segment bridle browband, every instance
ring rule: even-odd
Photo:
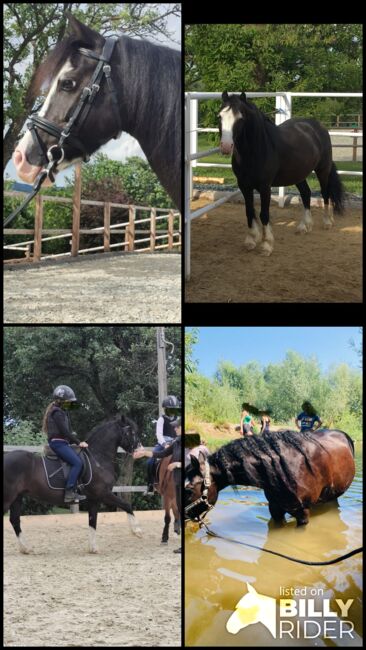
[[[204,523],[203,519],[213,507],[208,501],[208,490],[212,483],[210,473],[210,466],[206,458],[205,463],[205,473],[202,485],[203,487],[201,494],[197,499],[185,507],[184,511],[185,515],[185,520],[189,520],[194,521],[200,524],[200,527]]]
[[[4,222],[4,226],[8,225],[32,199],[39,191],[44,181],[48,176],[53,183],[55,179],[53,172],[57,166],[65,157],[63,146],[65,141],[82,153],[82,158],[86,162],[90,159],[85,146],[78,136],[78,132],[86,120],[96,96],[99,91],[104,76],[106,80],[116,114],[116,139],[121,131],[121,125],[117,93],[111,77],[111,68],[110,63],[117,40],[107,38],[100,56],[91,50],[84,48],[78,48],[79,52],[86,57],[94,59],[98,62],[88,86],[84,87],[79,100],[65,127],[60,127],[41,116],[36,112],[31,114],[27,123],[27,127],[30,131],[34,142],[42,155],[48,163],[40,172],[35,180],[30,194],[19,208],[10,215]],[[53,137],[58,138],[58,142],[47,149],[39,135],[37,129],[41,129]]]

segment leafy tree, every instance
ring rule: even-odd
[[[216,91],[259,91],[326,92],[330,90],[342,92],[358,92],[362,86],[362,24],[357,24],[196,24],[185,27],[185,90]],[[327,122],[331,121],[336,114],[360,111],[360,100],[356,98],[327,98],[321,101],[311,98],[294,98],[293,114],[312,116]],[[219,102],[202,102],[200,120],[204,126],[212,126],[217,123],[217,111]],[[273,115],[273,99],[264,98],[254,100],[260,109]]]
[[[72,413],[73,427],[82,437],[104,418],[111,417],[118,412],[123,412],[137,422],[143,443],[149,445],[154,441],[154,428],[152,421],[158,414],[157,358],[156,351],[156,327],[89,326],[61,327],[31,327],[27,328],[9,327],[5,329],[4,346],[5,415],[8,420],[28,421],[39,433],[45,408],[51,400],[54,386],[65,383],[73,387],[84,407]],[[180,359],[181,337],[180,328],[166,327],[166,338],[174,343],[174,353],[168,355],[167,370],[169,391],[181,395],[181,363]]]

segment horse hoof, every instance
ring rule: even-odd
[[[265,242],[264,242],[262,246],[261,253],[262,256],[270,256],[272,253],[273,249],[271,245]]]
[[[323,229],[327,230],[331,229],[332,225],[331,223],[324,223],[323,225]]]
[[[248,240],[249,241],[245,241],[244,245],[247,251],[251,251],[251,250],[255,249],[256,245],[256,242]]]
[[[97,548],[90,548],[89,551],[90,554],[98,554],[98,552],[99,552]]]
[[[305,224],[299,224],[297,228],[296,229],[296,234],[300,234],[302,235],[307,233],[307,228]]]
[[[168,540],[161,540],[161,545],[167,545],[168,544]]]
[[[132,531],[134,535],[140,538],[144,537],[143,536],[142,529],[138,527],[135,527],[133,531]]]

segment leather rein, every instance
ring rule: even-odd
[[[120,116],[118,108],[118,96],[111,77],[111,68],[110,63],[117,40],[108,38],[105,42],[101,56],[91,50],[84,48],[77,49],[81,54],[98,62],[88,85],[83,88],[80,98],[65,127],[60,127],[41,116],[37,112],[31,114],[27,123],[27,127],[30,131],[34,142],[42,155],[49,163],[40,171],[33,184],[32,191],[22,204],[8,216],[4,223],[6,227],[23,210],[39,191],[43,182],[48,176],[53,184],[55,179],[53,173],[58,165],[63,161],[65,153],[63,147],[65,141],[80,151],[84,162],[89,161],[89,156],[84,145],[75,132],[76,124],[79,130],[86,119],[98,93],[104,76],[110,92],[116,116],[117,129],[115,139],[119,135],[121,128]],[[39,135],[37,128],[58,139],[58,142],[47,149]]]

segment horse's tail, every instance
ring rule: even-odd
[[[328,180],[328,185],[327,190],[330,198],[333,204],[334,212],[340,214],[344,213],[345,192],[335,165],[333,161]]]

